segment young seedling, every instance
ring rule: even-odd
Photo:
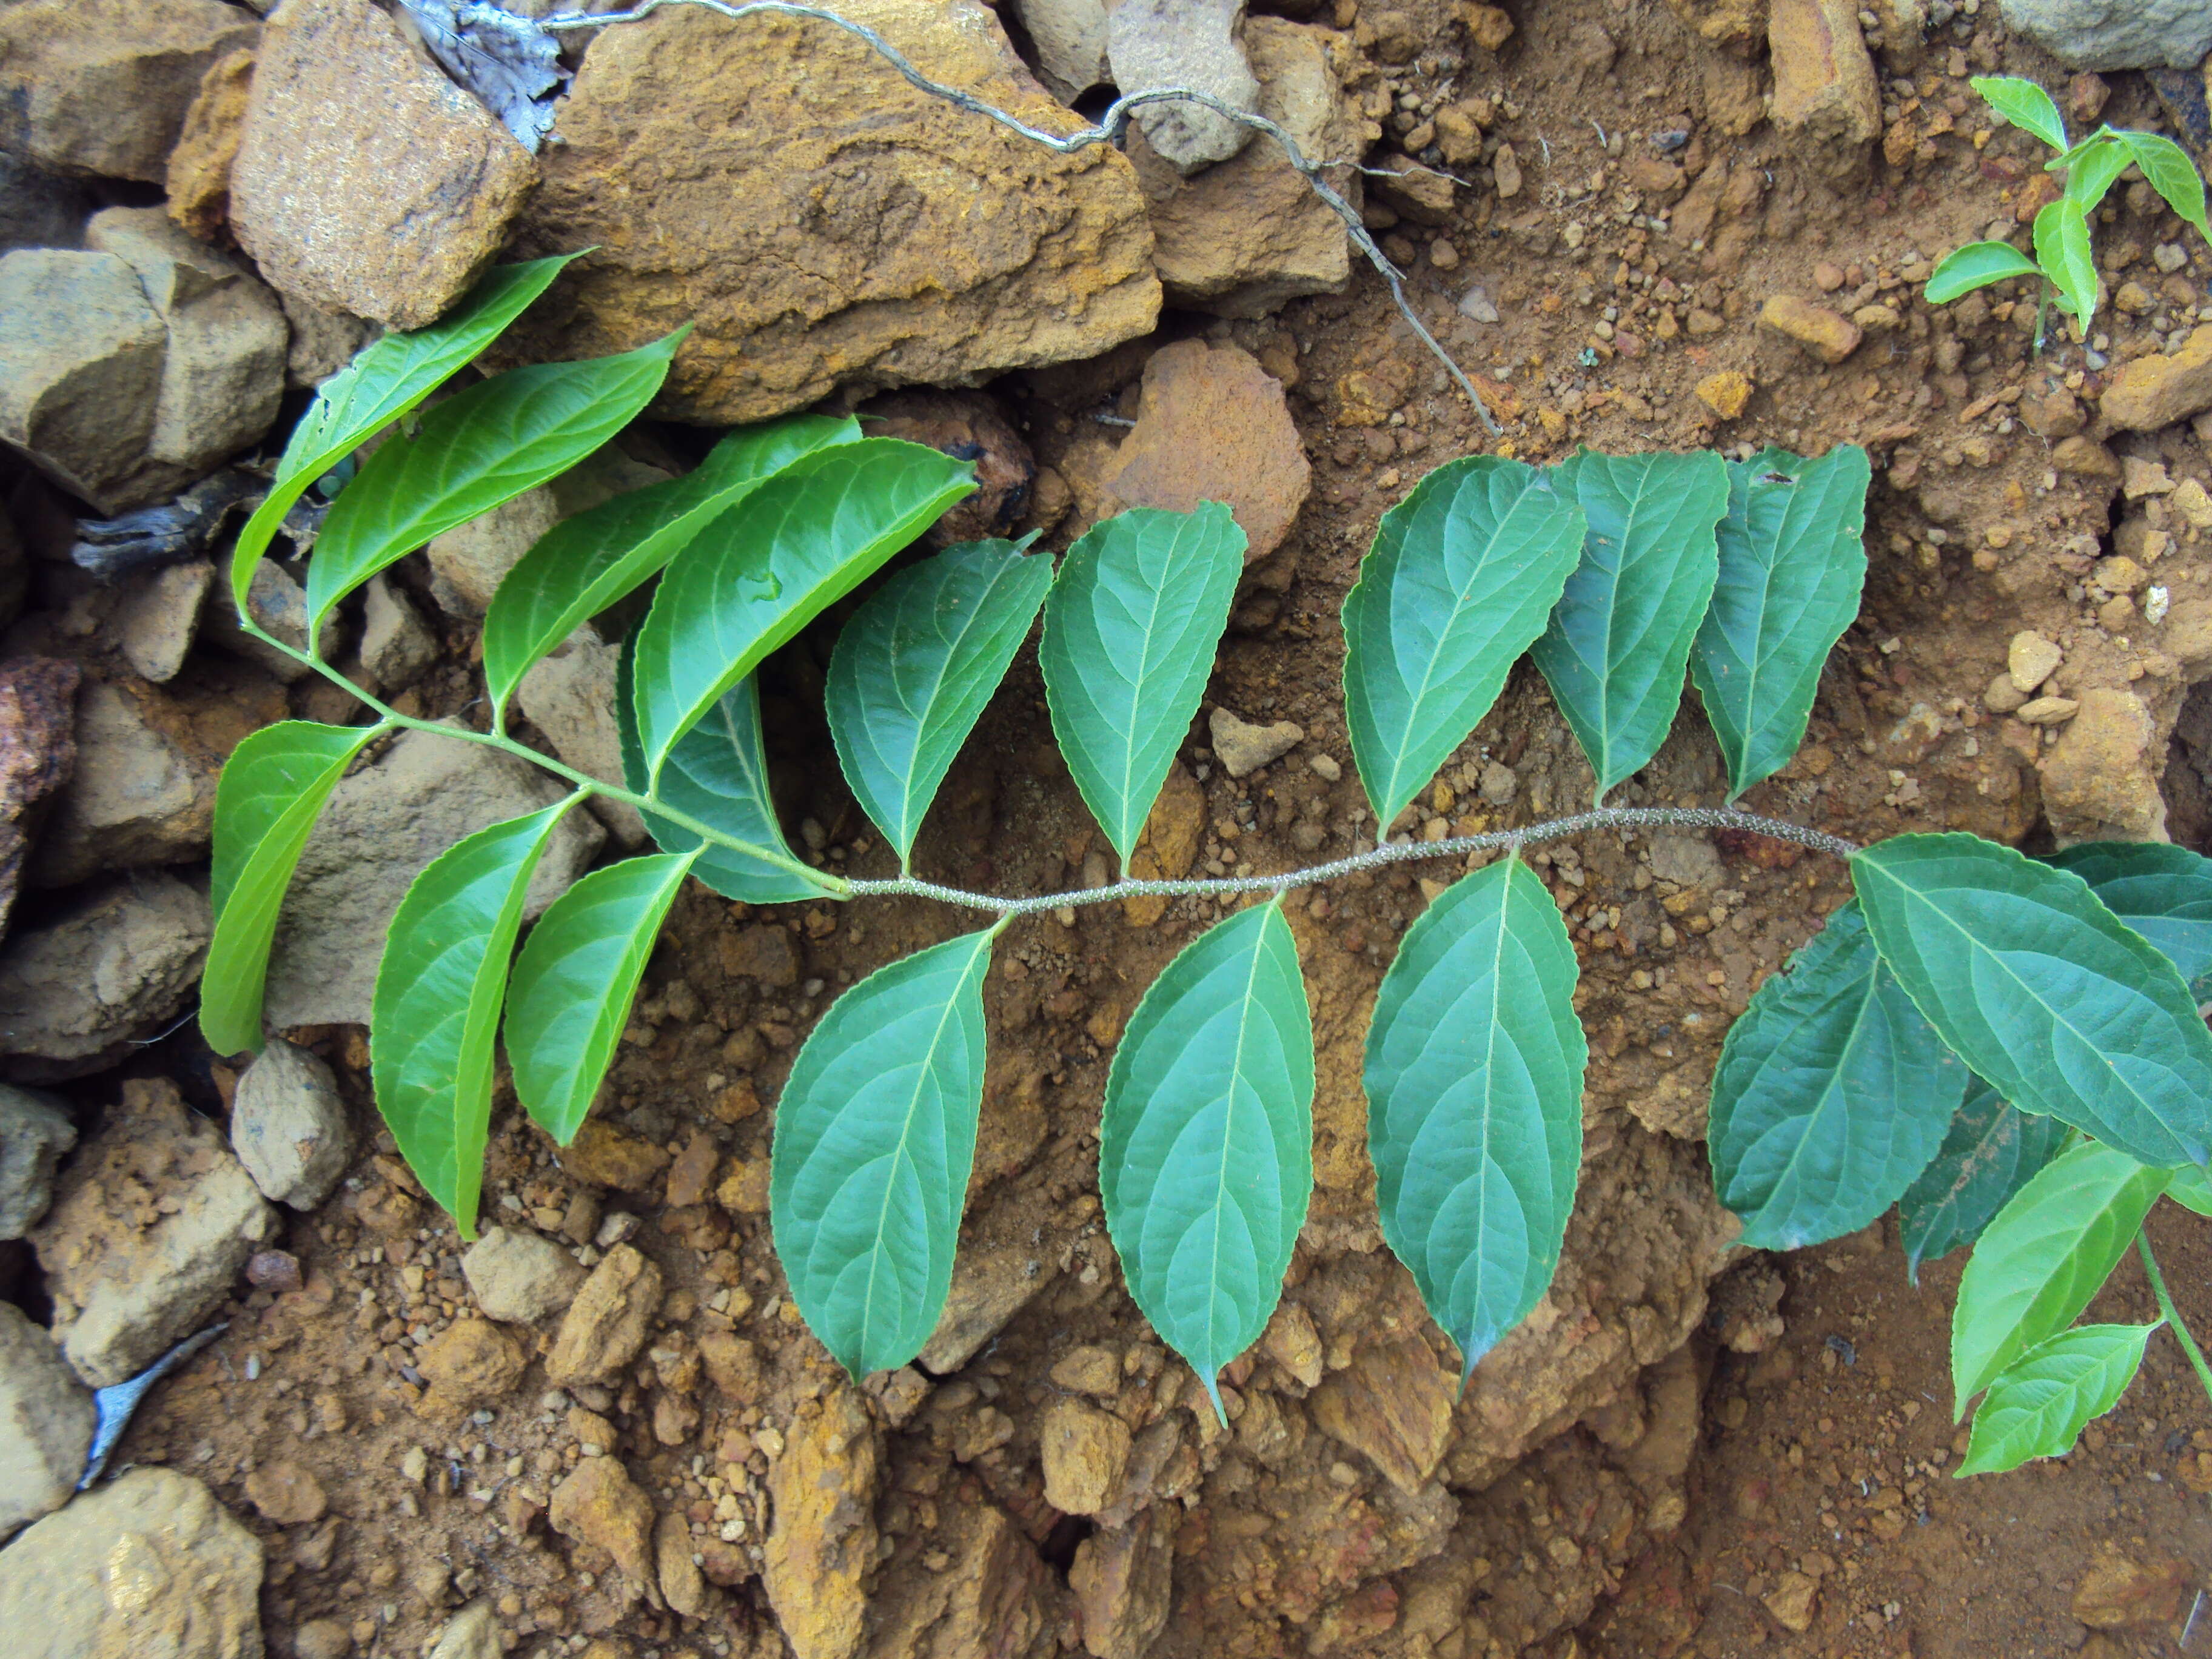
[[[1975,77],[1971,85],[2001,117],[2039,137],[2057,154],[2045,170],[2066,174],[2063,193],[2038,211],[2032,230],[2033,259],[2005,241],[1986,240],[1966,245],[1942,258],[1925,286],[1929,302],[1945,305],[1978,288],[2019,277],[2041,277],[2034,349],[2039,356],[2045,343],[2050,304],[2074,319],[2084,340],[2100,301],[2100,283],[2093,246],[2091,217],[2114,183],[2133,164],[2163,199],[2202,236],[2212,241],[2212,226],[2208,226],[2205,185],[2193,161],[2179,145],[2159,134],[2103,126],[2079,142],[2070,141],[2057,106],[2040,85],[2019,77]]]

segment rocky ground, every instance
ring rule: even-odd
[[[1504,428],[1494,441],[1295,172],[1223,123],[1148,113],[1127,149],[1058,156],[922,96],[814,25],[675,10],[568,43],[536,102],[464,91],[398,18],[358,0],[292,0],[267,19],[220,0],[11,0],[0,16],[0,1608],[47,1654],[646,1659],[1266,1656],[2189,1652],[2212,1555],[2212,1425],[2166,1346],[2119,1413],[2062,1464],[1958,1486],[1941,1404],[1953,1261],[1911,1287],[1882,1229],[1789,1260],[1735,1250],[1700,1145],[1711,1065],[1750,994],[1848,893],[1838,867],[1749,837],[1594,836],[1535,855],[1576,934],[1592,1050],[1581,1200],[1553,1293],[1457,1397],[1450,1355],[1376,1231],[1357,1072],[1367,1010],[1397,935],[1450,872],[1400,870],[1295,896],[1319,1050],[1316,1199],[1280,1314],[1228,1379],[1226,1431],[1122,1293],[1095,1197],[1097,1109],[1113,1046],[1143,987],[1215,909],[1196,899],[1039,916],[1009,933],[986,995],[994,1057],[951,1308],[915,1366],[852,1387],[799,1324],[767,1237],[768,1139],[790,1056],[837,988],[956,925],[925,903],[747,908],[694,886],[679,899],[599,1112],[561,1151],[501,1101],[478,1243],[464,1249],[376,1124],[362,1028],[385,923],[416,869],[459,836],[552,799],[544,779],[486,750],[403,736],[341,785],[301,863],[275,957],[264,1056],[211,1055],[188,1021],[209,929],[207,841],[222,758],[270,720],[353,718],[352,697],[257,651],[208,593],[253,460],[362,340],[437,316],[493,258],[599,246],[504,345],[503,362],[616,350],[696,321],[663,404],[614,447],[393,568],[333,623],[325,653],[405,711],[483,722],[475,627],[501,573],[561,517],[690,465],[712,428],[821,404],[976,458],[986,489],[938,538],[1038,528],[1055,547],[1119,506],[1231,502],[1254,550],[1217,675],[1135,862],[1139,874],[1288,869],[1373,842],[1344,731],[1337,612],[1380,514],[1433,465],[1464,453],[1865,444],[1875,459],[1865,611],[1832,659],[1806,750],[1747,804],[1857,838],[1952,826],[2033,845],[2114,835],[2212,846],[2212,254],[2139,183],[2118,188],[2097,231],[2112,304],[2088,339],[2030,356],[2034,304],[2004,289],[1931,309],[1918,288],[1945,250],[2026,224],[2051,188],[2031,139],[1992,124],[1966,77],[1999,70],[2041,78],[2079,128],[2101,118],[2206,143],[2203,4],[2156,0],[2099,33],[2063,0],[1632,0],[1168,4],[853,0],[924,68],[1048,126],[1167,72],[1277,119],[1350,198]],[[1027,653],[940,796],[918,861],[967,885],[1031,892],[1103,880],[1106,854],[1057,759]],[[1571,811],[1591,777],[1536,677],[1524,674],[1399,829],[1436,839]],[[832,868],[888,874],[892,861],[820,757],[830,617],[765,671],[765,723],[793,842]],[[574,765],[611,771],[612,636],[585,631],[524,685],[525,732]],[[218,1322],[222,1334],[152,1389],[97,1487],[71,1500],[103,1389]],[[1712,804],[1721,762],[1694,709],[1622,802]],[[563,827],[532,906],[642,830],[615,811]],[[2178,1216],[2160,1231],[2185,1312],[2212,1325],[2212,1255]],[[252,601],[265,627],[303,637],[298,560],[264,563]]]

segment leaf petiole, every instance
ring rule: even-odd
[[[2188,1328],[2174,1303],[2144,1231],[2138,1233],[2136,1242],[2151,1288],[2160,1310],[2195,1371],[2209,1401],[2212,1401],[2212,1365]]]

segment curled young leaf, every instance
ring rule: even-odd
[[[1383,517],[1344,606],[1346,714],[1355,763],[1382,834],[1494,704],[1513,664],[1540,635],[1582,550],[1586,525],[1571,491],[1524,462],[1477,455],[1451,461],[1431,472]]]
[[[1436,899],[1408,929],[1380,988],[1367,1040],[1364,1078],[1381,1222],[1387,1242],[1413,1274],[1432,1316],[1461,1349],[1464,1376],[1539,1303],[1556,1271],[1576,1189],[1582,1151],[1582,1088],[1588,1049],[1572,1000],[1578,976],[1575,951],[1557,905],[1534,872],[1514,857],[1463,878]]]
[[[1976,1242],[1990,1221],[2022,1186],[2063,1148],[2070,1132],[2056,1119],[2023,1113],[2003,1101],[1984,1079],[1974,1077],[1935,1158],[1899,1201],[1901,1241],[1906,1254],[1909,1276],[1917,1285],[1918,1266]]]
[[[1079,790],[1125,866],[1200,702],[1243,567],[1247,539],[1225,505],[1204,501],[1189,514],[1139,507],[1100,523],[1069,548],[1047,600],[1039,654],[1054,732]]]
[[[210,896],[216,926],[203,971],[199,1024],[210,1049],[223,1054],[260,1049],[266,964],[282,902],[304,846],[324,803],[362,748],[388,728],[339,726],[285,720],[253,732],[238,744],[219,777],[213,823]]]
[[[770,1193],[773,1237],[799,1311],[830,1352],[855,1377],[904,1365],[924,1347],[945,1307],[975,1148],[986,1066],[981,987],[996,929],[958,937],[880,968],[836,1000],[800,1050],[778,1103],[772,1149]]]
[[[1278,900],[1241,911],[1214,926],[1176,956],[1138,1004],[1110,1066],[1100,1131],[1099,1178],[1106,1218],[1130,1295],[1160,1336],[1194,1367],[1219,1414],[1218,1372],[1261,1335],[1275,1308],[1310,1194],[1314,1059],[1311,1027],[1292,934]]]
[[[2163,1321],[2143,1326],[2088,1325],[2065,1330],[2026,1351],[1993,1382],[1974,1416],[1966,1455],[1954,1473],[1955,1478],[2011,1470],[2033,1459],[2062,1456],[2072,1449],[2087,1424],[2112,1409],[2140,1367],[2146,1343]]]
[[[2039,277],[2041,273],[2038,264],[2004,242],[1984,241],[1966,245],[1946,256],[1935,269],[1924,287],[1924,295],[1930,304],[1948,304],[1969,292],[2002,281],[2023,277]]]
[[[1943,1043],[1878,958],[1857,904],[1838,909],[1783,972],[1769,978],[1729,1031],[1714,1078],[1708,1136],[1716,1191],[1723,1205],[1744,1218],[1743,1243],[1753,1249],[1793,1249],[1840,1237],[1871,1223],[1902,1195],[1936,1155],[1969,1079],[1965,1067]]]

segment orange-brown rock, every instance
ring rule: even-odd
[[[604,1455],[585,1459],[553,1490],[548,1516],[550,1525],[561,1534],[600,1548],[611,1557],[638,1592],[657,1607],[660,1603],[653,1537],[657,1516],[650,1498],[635,1484],[619,1458]]]
[[[2212,407],[2212,325],[2197,328],[2177,353],[2140,356],[2118,368],[2099,404],[2102,414],[2113,426],[2129,430],[2154,431]]]
[[[850,1659],[860,1650],[868,1602],[863,1582],[876,1561],[878,1534],[873,1509],[878,1458],[874,1427],[860,1397],[842,1386],[792,1420],[768,1476],[775,1516],[766,1540],[763,1577],[768,1595],[797,1659]]]
[[[1855,0],[1772,0],[1767,30],[1775,82],[1771,113],[1775,126],[1845,150],[1870,143],[1881,133],[1880,93],[1872,61],[1866,46]]]
[[[1456,1382],[1420,1337],[1409,1328],[1375,1334],[1363,1343],[1347,1368],[1328,1377],[1310,1398],[1313,1419],[1332,1437],[1364,1455],[1398,1490],[1411,1495],[1429,1481],[1443,1454],[1451,1425]]]
[[[664,1281],[660,1269],[629,1244],[617,1244],[598,1264],[566,1311],[547,1363],[547,1376],[556,1384],[604,1382],[629,1364],[640,1351],[660,1304]]]
[[[167,211],[179,227],[201,241],[218,242],[227,233],[231,172],[242,134],[255,58],[249,49],[229,53],[208,68],[187,113],[176,146],[168,157],[167,170]]]

